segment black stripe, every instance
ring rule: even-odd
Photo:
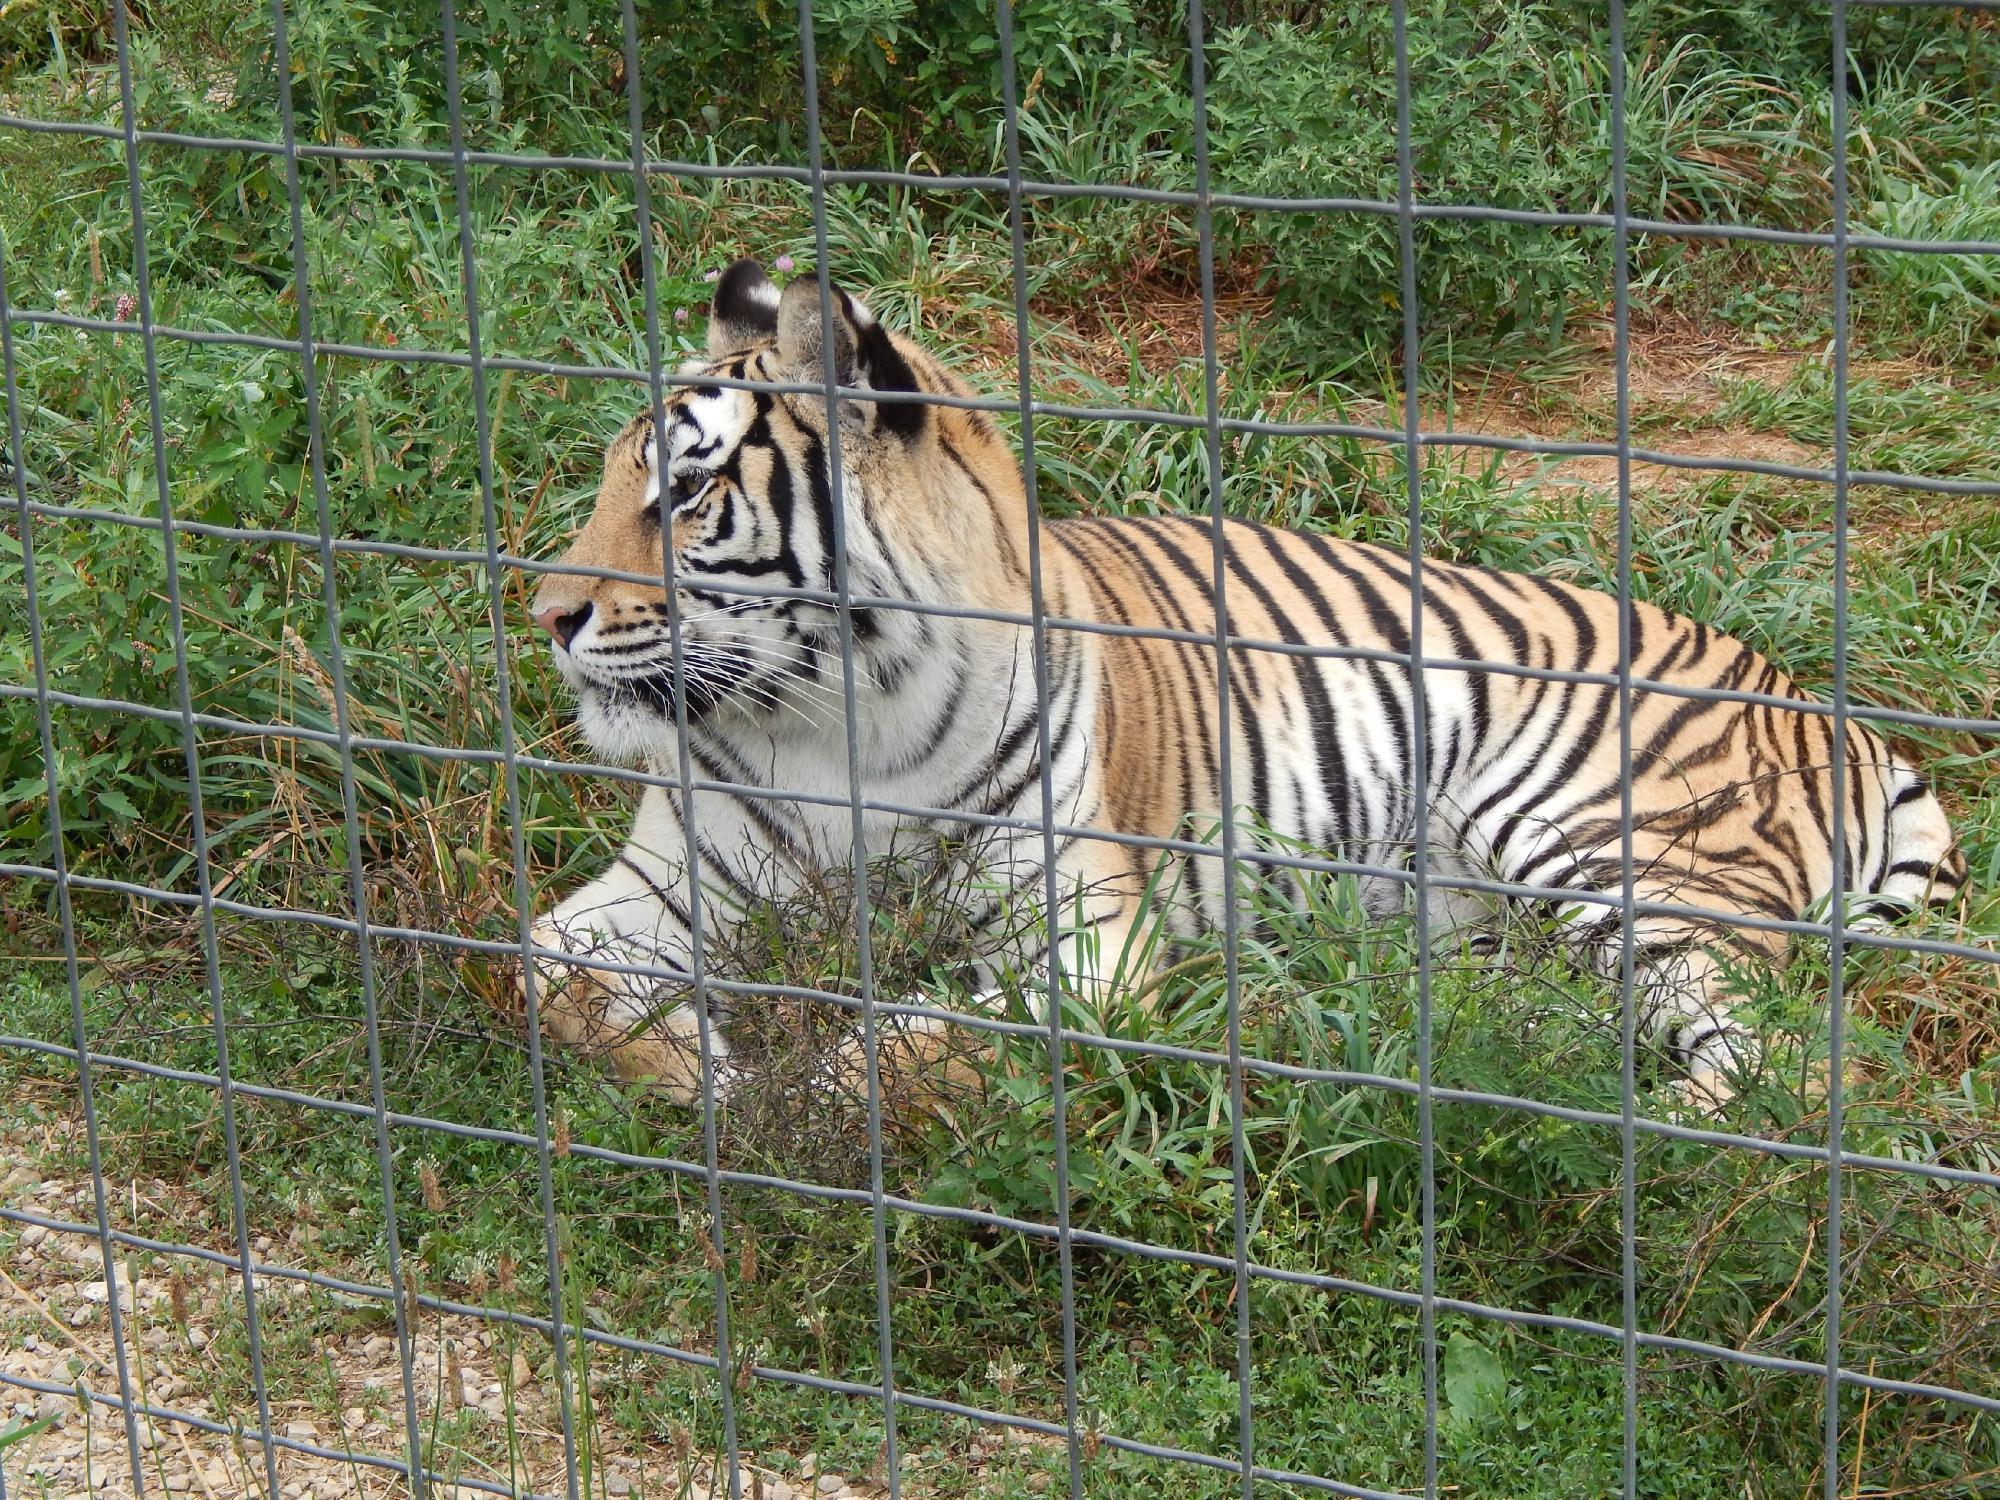
[[[812,833],[805,819],[798,811],[798,804],[731,794],[728,800],[777,847],[802,864],[808,862]],[[746,785],[763,785],[768,779],[758,777],[750,765],[736,754],[733,747],[710,736],[700,746],[690,745],[690,758],[706,778]],[[792,828],[787,828],[775,814],[774,809],[789,807],[792,811]]]
[[[621,852],[617,858],[617,862],[624,865],[638,875],[650,891],[673,916],[691,933],[692,924],[688,910],[682,903],[652,878],[650,874],[626,853]]]
[[[1472,811],[1469,820],[1474,826],[1525,788],[1564,734],[1577,710],[1579,684],[1564,684],[1556,717],[1534,755],[1528,758],[1520,770]],[[1567,784],[1595,745],[1611,706],[1611,694],[1599,691],[1596,708],[1584,733],[1574,739],[1569,753],[1555,766],[1553,775],[1542,779],[1528,802],[1532,807],[1555,788]],[[1575,670],[1587,670],[1596,655],[1597,631],[1585,612],[1569,591],[1546,580],[1523,578],[1568,617],[1576,632]],[[1495,854],[1501,853],[1527,814],[1519,808],[1506,818],[1491,844]],[[1538,712],[1543,694],[1536,694],[1535,708]],[[1554,642],[1550,643],[1551,664],[1555,659]]]
[[[961,454],[945,427],[938,428],[940,448],[985,499],[994,520],[994,538],[1004,553],[1003,560],[1009,574],[1026,581],[1028,573],[1017,553],[994,495]],[[1053,527],[1045,527],[1044,536],[1048,535]]]
[[[921,389],[914,372],[880,324],[856,324],[859,354],[870,387],[877,390],[915,392]],[[921,435],[928,419],[928,407],[922,403],[896,403],[868,402],[875,421],[909,444]]]
[[[1110,689],[1112,659],[1135,659],[1145,673],[1154,703],[1160,704],[1162,727],[1170,707],[1177,725],[1182,721],[1183,705],[1166,691],[1153,642],[1135,639],[1119,642],[1107,641],[1099,646],[1106,688],[1103,698],[1109,717],[1115,721],[1117,694]],[[1045,531],[1079,564],[1096,593],[1096,602],[1120,624],[1132,624],[1134,619],[1097,563],[1079,544],[1080,537],[1096,535],[1097,529],[1089,523],[1056,523]],[[1154,749],[1172,763],[1178,773],[1179,791],[1177,806],[1185,810],[1192,805],[1194,794],[1192,765],[1188,756],[1174,754],[1164,738]]]
[[[1240,648],[1231,649],[1231,668],[1241,665],[1250,693],[1240,695],[1232,686],[1229,707],[1247,742],[1251,778],[1249,805],[1258,822],[1268,828],[1271,822],[1268,791],[1269,766],[1251,694],[1256,693],[1256,677],[1251,668],[1252,653]],[[1180,526],[1190,527],[1212,542],[1212,534],[1204,524],[1191,519],[1171,521],[1147,519],[1138,522],[1157,548],[1209,599],[1224,637],[1236,634],[1228,609],[1215,600],[1212,580],[1182,549],[1170,530]],[[1224,559],[1225,567],[1233,560],[1225,532]],[[1208,679],[1211,689],[1219,682],[1219,676]]]
[[[1189,716],[1201,750],[1201,764],[1211,789],[1219,786],[1219,770],[1205,706],[1213,697],[1213,677],[1202,670],[1206,663],[1193,643],[1171,641],[1172,657],[1181,666],[1189,693]],[[1090,522],[1090,532],[1139,571],[1151,586],[1151,598],[1163,618],[1173,628],[1190,631],[1195,628],[1178,605],[1167,582],[1145,550],[1128,538],[1119,522]],[[1192,785],[1182,808],[1192,807]],[[1210,688],[1202,688],[1205,679]]]
[[[1919,860],[1902,860],[1893,865],[1885,872],[1884,879],[1898,875],[1910,875],[1921,876],[1934,882],[1947,885],[1955,890],[1962,882],[1962,878],[1944,862],[1934,864]]]
[[[1352,587],[1367,610],[1370,622],[1389,650],[1407,653],[1409,648],[1407,621],[1399,618],[1373,586],[1341,554],[1364,550],[1353,543],[1337,545],[1312,533],[1297,533],[1300,539],[1329,570]],[[1393,802],[1412,762],[1412,736],[1408,715],[1408,701],[1398,695],[1389,664],[1364,660],[1359,669],[1375,688],[1379,707],[1388,726],[1399,759],[1394,767],[1374,766],[1374,784],[1383,796],[1385,809]],[[1380,829],[1359,829],[1355,832],[1400,833],[1400,818],[1395,825]]]
[[[1312,735],[1318,779],[1333,809],[1334,823],[1330,837],[1320,842],[1332,850],[1343,847],[1352,825],[1352,800],[1354,793],[1338,743],[1338,730],[1320,661],[1302,656],[1293,658],[1300,689],[1306,705],[1309,729],[1324,731]],[[1256,526],[1251,528],[1277,566],[1314,611],[1325,635],[1334,645],[1347,643],[1335,614],[1311,580],[1269,527]],[[1304,637],[1279,610],[1263,585],[1246,572],[1246,581],[1264,604],[1288,643],[1302,643]]]

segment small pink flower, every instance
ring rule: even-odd
[[[674,320],[676,324],[682,324],[686,322],[688,318],[688,310],[684,307],[674,309]]]
[[[136,298],[131,292],[120,294],[115,305],[114,321],[122,323],[131,319],[138,308]]]
[[[720,274],[719,270],[711,269],[703,274],[702,280],[706,283],[715,283],[719,278]]]
[[[792,257],[787,254],[782,254],[775,260],[775,269],[782,273],[787,273],[793,271],[795,263]]]

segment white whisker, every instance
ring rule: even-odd
[[[756,680],[738,685],[738,693],[762,704],[775,713],[789,713],[798,718],[817,734],[829,734],[831,726],[812,713],[804,706],[785,697],[780,689],[780,684],[767,680]]]
[[[742,614],[754,608],[763,606],[768,602],[760,598],[748,598],[728,605],[714,606],[698,612],[682,612],[681,621],[684,626],[719,617]]]
[[[732,700],[778,717],[794,719],[816,734],[829,735],[846,714],[847,692],[840,678],[840,652],[805,640],[767,637],[744,629],[717,629],[711,624],[699,633],[684,632],[680,654],[682,673],[689,689],[722,702]],[[604,658],[578,653],[592,675],[609,687],[627,687],[674,672],[675,654],[667,627],[662,625],[644,653]],[[684,626],[740,615],[761,602],[753,600],[682,617]],[[855,686],[879,693],[880,686],[859,660],[853,662]],[[869,716],[865,704],[856,701],[855,716],[864,723]]]
[[[732,647],[754,652],[761,652],[772,659],[795,663],[799,652],[804,652],[828,662],[838,663],[841,659],[840,652],[802,641],[776,642],[734,634],[726,634],[717,638]],[[867,671],[864,665],[857,658],[854,662],[856,683],[879,690],[880,686]]]

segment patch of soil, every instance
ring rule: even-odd
[[[0,1451],[6,1492],[75,1500],[134,1493],[104,1262],[95,1233],[0,1222],[0,1294],[0,1426],[33,1429]],[[174,1500],[229,1500],[267,1494],[266,1454],[240,1341],[231,1328],[242,1287],[233,1267],[119,1251],[114,1273],[145,1488]],[[399,1500],[413,1490],[391,1465],[408,1461],[403,1363],[385,1301],[341,1293],[259,1269],[253,1277],[268,1368],[289,1361],[285,1387],[308,1382],[297,1361],[318,1367],[316,1399],[272,1400],[271,1432],[289,1446],[274,1445],[280,1500]],[[431,1470],[446,1477],[427,1486],[427,1496],[459,1500],[490,1494],[561,1495],[566,1491],[560,1408],[548,1342],[541,1334],[488,1319],[418,1309],[410,1343],[410,1382]],[[591,1434],[594,1495],[710,1500],[729,1493],[712,1459],[683,1445],[643,1442],[599,1424]],[[89,1182],[41,1172],[26,1142],[0,1137],[0,1205],[42,1219],[90,1224],[96,1212]],[[773,1466],[745,1458],[740,1493],[768,1500],[876,1500],[882,1486],[818,1470],[811,1454]],[[186,1193],[157,1179],[109,1184],[115,1222],[137,1211],[151,1236],[175,1239],[200,1215],[175,1212]],[[593,1356],[595,1383],[617,1382],[631,1357],[601,1347]],[[282,1265],[290,1247],[262,1234],[252,1244],[258,1267]],[[366,1269],[347,1268],[350,1279],[368,1281]]]
[[[1152,378],[1190,367],[1197,373],[1204,353],[1200,288],[1164,271],[1082,299],[1037,298],[1030,306],[1034,350],[1058,355],[1063,366],[1115,386],[1125,384],[1135,366]],[[965,372],[984,388],[1011,391],[1017,375],[1018,341],[1015,321],[1003,309],[994,309],[978,317],[982,333],[964,359]],[[1216,300],[1216,351],[1225,387],[1243,325],[1267,316],[1273,299],[1255,290],[1251,277],[1219,270]],[[1038,379],[1047,379],[1049,372],[1038,369]]]
[[[1692,458],[1766,462],[1825,469],[1833,462],[1829,448],[1785,434],[1717,420],[1731,385],[1748,381],[1780,387],[1806,365],[1830,357],[1826,352],[1780,350],[1744,342],[1730,332],[1682,318],[1660,316],[1635,321],[1629,339],[1628,380],[1635,446]],[[1488,370],[1460,378],[1448,399],[1425,402],[1418,419],[1426,432],[1492,435],[1541,442],[1614,442],[1616,426],[1614,328],[1608,315],[1576,323],[1560,369]],[[1153,376],[1199,363],[1202,356],[1202,307],[1198,289],[1162,274],[1095,304],[1036,305],[1035,315],[1068,363],[1110,383],[1124,382],[1134,361]],[[1502,472],[1515,483],[1613,488],[1617,481],[1617,457],[1505,453]],[[1241,323],[1267,315],[1271,302],[1246,279],[1219,287],[1217,302],[1218,347],[1225,386]],[[1914,359],[1853,360],[1850,378],[1894,387],[1939,374],[1936,368]],[[1672,493],[1700,482],[1706,471],[1635,460],[1631,470],[1634,493]],[[989,323],[979,370],[1013,375],[1016,343],[1012,321],[996,315]],[[1400,411],[1380,401],[1356,401],[1344,419],[1393,429],[1400,426]],[[1438,450],[1455,468],[1478,469],[1490,461],[1492,449],[1442,444]]]
[[[1830,466],[1829,451],[1781,433],[1714,422],[1732,381],[1782,385],[1813,356],[1740,343],[1710,329],[1679,321],[1660,321],[1632,327],[1627,368],[1635,446],[1689,457],[1770,462],[1809,467]],[[1615,442],[1617,394],[1614,331],[1608,320],[1591,320],[1574,334],[1573,374],[1489,372],[1475,385],[1464,383],[1449,403],[1432,405],[1421,417],[1426,430],[1504,435],[1548,442]],[[1609,488],[1617,483],[1617,457],[1510,454],[1502,459],[1503,472],[1518,482],[1557,483]],[[1702,470],[1634,461],[1631,480],[1635,491],[1670,491],[1699,482]],[[1853,369],[1854,378],[1910,379],[1920,371],[1911,363],[1882,361]],[[1468,466],[1485,463],[1487,449],[1460,449]]]

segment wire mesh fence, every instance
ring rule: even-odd
[[[0,1049],[70,1066],[89,1167],[87,1214],[0,1205],[0,1221],[94,1243],[115,1359],[81,1398],[116,1416],[133,1493],[152,1488],[152,1421],[233,1436],[244,1459],[243,1493],[281,1494],[285,1454],[336,1459],[429,1490],[515,1493],[513,1482],[441,1468],[426,1411],[418,1320],[446,1314],[545,1338],[568,1495],[592,1488],[590,1362],[616,1354],[701,1372],[712,1402],[717,1490],[751,1492],[736,1406],[756,1383],[867,1403],[880,1415],[880,1488],[901,1495],[911,1470],[904,1422],[937,1415],[1053,1441],[1072,1496],[1086,1493],[1102,1451],[1156,1461],[1163,1493],[1199,1470],[1258,1487],[1363,1496],[1447,1491],[1442,1316],[1582,1338],[1619,1359],[1622,1426],[1591,1440],[1618,1455],[1621,1494],[1652,1492],[1643,1470],[1641,1351],[1821,1382],[1824,1493],[1841,1494],[1848,1467],[1843,1394],[1933,1402],[1991,1423],[2000,1393],[1876,1374],[1843,1350],[1844,1196],[1853,1174],[1889,1174],[1990,1195],[2000,1175],[1978,1156],[1858,1151],[1844,1125],[1844,954],[1873,949],[1993,966],[1990,943],[1855,927],[1841,901],[1794,919],[1647,896],[1634,846],[1633,695],[1756,707],[1831,723],[1830,889],[1846,888],[1854,721],[1992,740],[2000,719],[1877,707],[1849,698],[1849,494],[1858,485],[1934,497],[2000,497],[1996,481],[1855,468],[1849,461],[1849,265],[1854,254],[1992,258],[2000,242],[1861,233],[1848,222],[1848,10],[1829,5],[1831,227],[1827,232],[1635,216],[1629,203],[1625,7],[1608,5],[1608,214],[1425,201],[1413,154],[1411,52],[1402,0],[1394,8],[1396,191],[1394,199],[1277,197],[1214,191],[1209,156],[1208,39],[1200,0],[1186,7],[1192,189],[1037,179],[1024,171],[1014,9],[1003,0],[993,15],[1003,102],[1003,175],[949,175],[826,165],[811,0],[799,0],[804,163],[663,161],[649,147],[635,0],[618,15],[630,157],[539,156],[470,146],[457,14],[446,0],[436,18],[450,124],[447,150],[303,140],[296,125],[286,5],[270,13],[281,138],[238,139],[141,128],[141,86],[126,6],[113,8],[118,124],[0,115],[0,132],[104,138],[122,149],[131,229],[133,308],[111,319],[13,301],[7,271],[35,248],[12,243],[0,263],[9,449],[31,680],[0,683],[0,695],[34,705],[47,857],[0,870],[54,902],[68,999],[68,1038],[0,1035]],[[690,386],[823,399],[833,587],[719,585],[732,598],[816,604],[834,613],[843,794],[721,776],[691,756],[683,624],[671,617],[677,762],[636,770],[540,755],[518,735],[510,663],[520,619],[510,579],[568,575],[677,589],[675,547],[664,540],[658,572],[549,562],[518,551],[494,457],[495,384],[516,375],[640,386],[652,408],[653,473],[670,471],[668,404]],[[843,384],[836,338],[820,339],[818,379],[783,382],[672,368],[655,235],[638,235],[645,364],[575,363],[489,352],[474,173],[591,174],[629,181],[640,225],[652,226],[657,185],[713,179],[794,182],[809,193],[820,329],[837,326],[839,250],[827,198],[837,184],[996,196],[1007,204],[1015,394],[988,397]],[[1249,662],[1365,661],[1423,683],[1434,671],[1614,690],[1621,777],[1615,891],[1469,873],[1432,858],[1434,807],[1416,796],[1406,863],[1273,845],[1246,831],[1236,777]],[[874,829],[886,818],[987,830],[1037,842],[1041,913],[1062,912],[1058,848],[1091,839],[1155,855],[1218,860],[1221,1045],[1081,1030],[1058,999],[1022,1016],[947,1004],[878,983]],[[700,1025],[697,1153],[572,1139],[548,1088],[538,956],[602,975],[686,986],[698,1015],[731,1001],[811,1000],[846,1012],[860,1033],[865,1181],[833,1181],[730,1164],[720,1058]],[[1831,464],[1683,453],[1635,443],[1631,389],[1631,248],[1638,237],[1790,245],[1828,252],[1831,274]],[[1634,674],[1633,465],[1804,482],[1830,498],[1831,702]],[[1482,220],[1609,235],[1616,432],[1609,443],[1425,429],[1421,399],[1420,226]],[[1425,607],[1427,453],[1437,450],[1613,460],[1616,472],[1617,669],[1607,672],[1465,656]],[[1635,921],[1674,917],[1826,943],[1827,1089],[1820,1138],[1754,1133],[1660,1109],[1644,1088]],[[1399,419],[1393,424],[1230,415],[1217,306],[1216,213],[1379,216],[1395,223],[1401,333]],[[1432,910],[1439,892],[1581,905],[1616,923],[1620,1096],[1615,1110],[1436,1081]],[[1358,440],[1399,454],[1410,573],[1394,649],[1255,638],[1232,629],[1225,439]],[[1640,1314],[1639,1143],[1651,1139],[1808,1165],[1821,1175],[1822,1359],[1799,1358],[1646,1326]],[[1618,1321],[1444,1294],[1439,1282],[1438,1112],[1466,1108],[1617,1133]],[[869,593],[850,574],[843,413],[913,406],[991,414],[1017,423],[1026,491],[1027,612]],[[1199,279],[1200,410],[1062,403],[1036,394],[1028,223],[1036,203],[1090,197],[1192,214]],[[877,612],[1005,626],[1030,633],[1038,816],[976,812],[871,794],[862,748],[856,635]],[[1049,423],[1177,428],[1200,442],[1214,617],[1172,628],[1064,614],[1044,595],[1037,442]],[[1209,838],[1123,832],[1067,817],[1055,782],[1050,641],[1062,635],[1168,641],[1212,659],[1220,824]],[[1252,886],[1274,871],[1390,882],[1411,914],[1414,997],[1407,1069],[1261,1056],[1246,1045],[1242,961]],[[1254,1256],[1257,1170],[1246,1134],[1250,1092],[1273,1079],[1409,1099],[1415,1128],[1417,1250],[1412,1284],[1390,1285]],[[1416,1314],[1421,1488],[1393,1490],[1266,1460],[1258,1440],[1258,1292],[1272,1286],[1381,1302]],[[1225,1080],[1227,1243],[1194,1248],[1076,1223],[1067,1087],[1082,1059],[1161,1060],[1212,1069]],[[913,1220],[1017,1237],[1054,1254],[1059,1397],[1040,1413],[976,1405],[902,1378],[892,1246]],[[679,793],[690,944],[686,962],[551,949],[538,941],[523,776],[588,777]],[[912,1026],[937,1025],[1038,1060],[1048,1094],[1050,1213],[1003,1212],[895,1192],[887,1169],[897,1127],[884,1050]],[[469,386],[482,546],[440,548],[342,531],[331,496],[323,375],[331,360],[462,369]],[[704,926],[702,798],[810,804],[845,816],[852,986],[767,983],[729,972]],[[404,164],[448,172],[462,349],[323,339],[308,245],[312,168]],[[370,731],[353,713],[338,564],[355,557],[472,567],[483,577],[496,744],[436,744]],[[1227,1419],[1206,1446],[1131,1435],[1099,1424],[1079,1357],[1079,1256],[1201,1269],[1221,1279],[1234,1332]],[[283,168],[296,338],[159,322],[149,270],[147,164],[163,152],[267,155]],[[392,1106],[384,1067],[382,952],[391,943],[521,966],[530,1108],[525,1129]],[[302,482],[312,526],[254,526],[182,513],[161,352],[188,343],[268,351],[295,362],[309,431]],[[198,708],[180,550],[188,540],[307,550],[318,561],[328,724]],[[866,1212],[875,1379],[766,1361],[731,1330],[730,1305],[754,1248],[727,1240],[728,1193],[751,1190]],[[384,917],[362,812],[366,756],[454,762],[496,778],[511,877],[511,937]],[[593,1314],[569,1275],[557,1165],[570,1160],[677,1179],[695,1194],[712,1323],[673,1339],[632,1334]],[[51,681],[38,587],[37,522],[137,528],[159,539],[171,706],[70,692]],[[337,909],[235,898],[217,875],[203,799],[205,742],[214,736],[331,751],[337,775],[345,904]],[[435,1139],[499,1144],[532,1169],[547,1296],[536,1310],[421,1290],[398,1213],[398,1152]],[[367,1098],[343,1098],[240,1076],[222,923],[332,931],[354,945],[356,992],[340,999],[365,1032]],[[20,341],[56,331],[140,341],[151,507],[116,511],[37,498],[32,407],[16,385]],[[57,715],[68,711],[156,720],[179,734],[191,889],[81,869],[64,827]],[[101,1050],[91,1035],[76,896],[121,898],[192,915],[214,1064],[197,1070]],[[365,1126],[378,1182],[379,1282],[288,1263],[268,1239],[282,1208],[245,1187],[243,1118],[272,1105]],[[107,1076],[188,1084],[211,1098],[227,1195],[227,1249],[121,1229],[100,1146],[99,1093]],[[387,1310],[400,1445],[337,1443],[277,1419],[266,1374],[268,1307],[288,1283]],[[226,1271],[240,1305],[248,1391],[220,1418],[148,1394],[128,1329],[134,1252]],[[1405,784],[1431,786],[1434,757],[1427,690],[1412,690]],[[68,1398],[80,1387],[0,1372],[17,1391]],[[1057,919],[1043,937],[1051,993],[1066,968]]]

